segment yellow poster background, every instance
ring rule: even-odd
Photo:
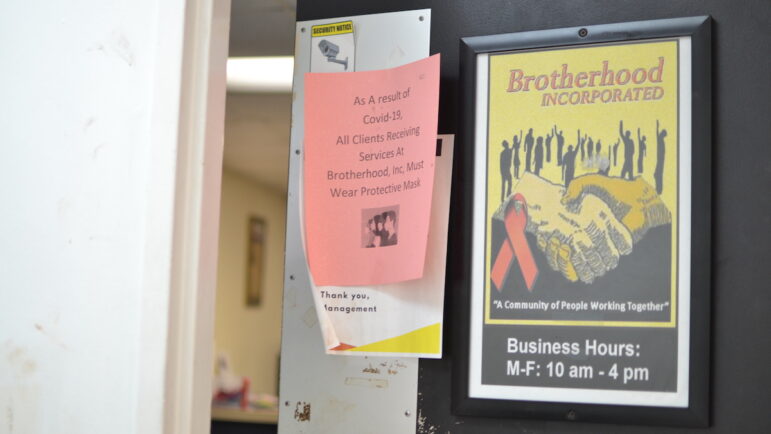
[[[674,327],[676,323],[677,242],[678,130],[678,40],[658,40],[653,41],[505,53],[489,55],[487,186],[486,215],[485,324],[528,324]],[[570,145],[576,145],[578,131],[602,142],[602,155],[607,156],[608,148],[613,146],[619,138],[619,120],[624,120],[624,129],[630,131],[635,145],[633,172],[635,177],[641,176],[651,185],[655,187],[654,172],[657,151],[656,120],[667,133],[663,181],[664,189],[660,197],[671,213],[672,220],[671,309],[670,322],[543,321],[539,320],[503,320],[490,318],[490,306],[491,232],[490,219],[499,207],[502,185],[498,159],[505,139],[512,146],[514,135],[527,135],[528,129],[532,128],[534,137],[546,137],[555,125],[565,135],[563,154]],[[548,87],[542,91],[537,90],[532,81],[528,92],[508,92],[511,69],[522,69],[526,75],[551,75],[553,71],[561,72],[565,63],[574,77],[578,72],[602,70],[603,62],[607,60],[612,70],[645,68],[647,70],[659,64],[659,57],[664,57],[662,82],[635,84],[631,80],[625,85],[601,86],[555,90]],[[598,100],[591,104],[542,105],[545,93],[619,89],[624,93],[628,89],[656,86],[663,88],[663,97],[656,100],[644,100],[604,103]],[[551,162],[544,161],[540,176],[556,184],[563,184],[561,166],[556,165],[557,143],[556,137],[551,144]],[[647,148],[642,176],[637,169],[638,147],[637,127],[646,139]],[[623,141],[618,147],[618,164],[614,166],[611,161],[609,176],[619,177],[622,169]],[[575,177],[590,173],[597,173],[597,168],[587,168],[576,158]],[[520,177],[525,170],[525,153],[523,145],[520,149]]]

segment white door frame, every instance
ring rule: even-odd
[[[208,433],[210,428],[214,317],[223,148],[226,81],[226,65],[230,18],[230,0],[186,0],[182,47],[176,167],[168,326],[163,414],[163,432],[167,434]]]

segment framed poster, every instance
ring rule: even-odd
[[[246,287],[246,306],[260,306],[262,297],[262,289],[264,277],[264,256],[265,249],[264,245],[266,229],[264,220],[259,217],[250,217],[248,224],[248,252],[247,256],[248,260],[247,266]]]
[[[710,248],[710,18],[698,17],[592,26],[468,38],[461,45],[464,168],[468,178],[463,199],[464,238],[468,244],[468,278],[455,292],[458,317],[462,319],[458,345],[465,350],[454,368],[454,408],[459,414],[676,425],[704,425],[708,423]]]

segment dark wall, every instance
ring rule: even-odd
[[[211,427],[211,434],[273,434],[277,433],[277,425],[273,424],[264,424],[248,423],[225,421],[212,420]]]
[[[442,53],[439,133],[457,133],[458,46],[460,37],[641,20],[706,15],[713,16],[712,127],[713,147],[712,198],[712,289],[711,428],[693,430],[543,421],[457,417],[451,414],[450,404],[453,324],[451,299],[446,300],[445,357],[441,360],[421,360],[419,378],[419,433],[613,433],[673,432],[726,433],[771,432],[771,356],[771,143],[771,0],[723,1],[606,1],[572,0],[551,1],[453,0],[420,1],[386,0],[367,2],[360,0],[298,0],[297,20],[305,20],[426,8],[432,8],[431,53]],[[471,146],[459,141],[455,146]]]

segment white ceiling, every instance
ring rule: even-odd
[[[291,94],[254,94],[229,92],[227,96],[225,126],[224,165],[226,169],[239,173],[258,182],[283,192],[287,191]],[[262,56],[293,55],[296,0],[231,0],[230,56]]]

